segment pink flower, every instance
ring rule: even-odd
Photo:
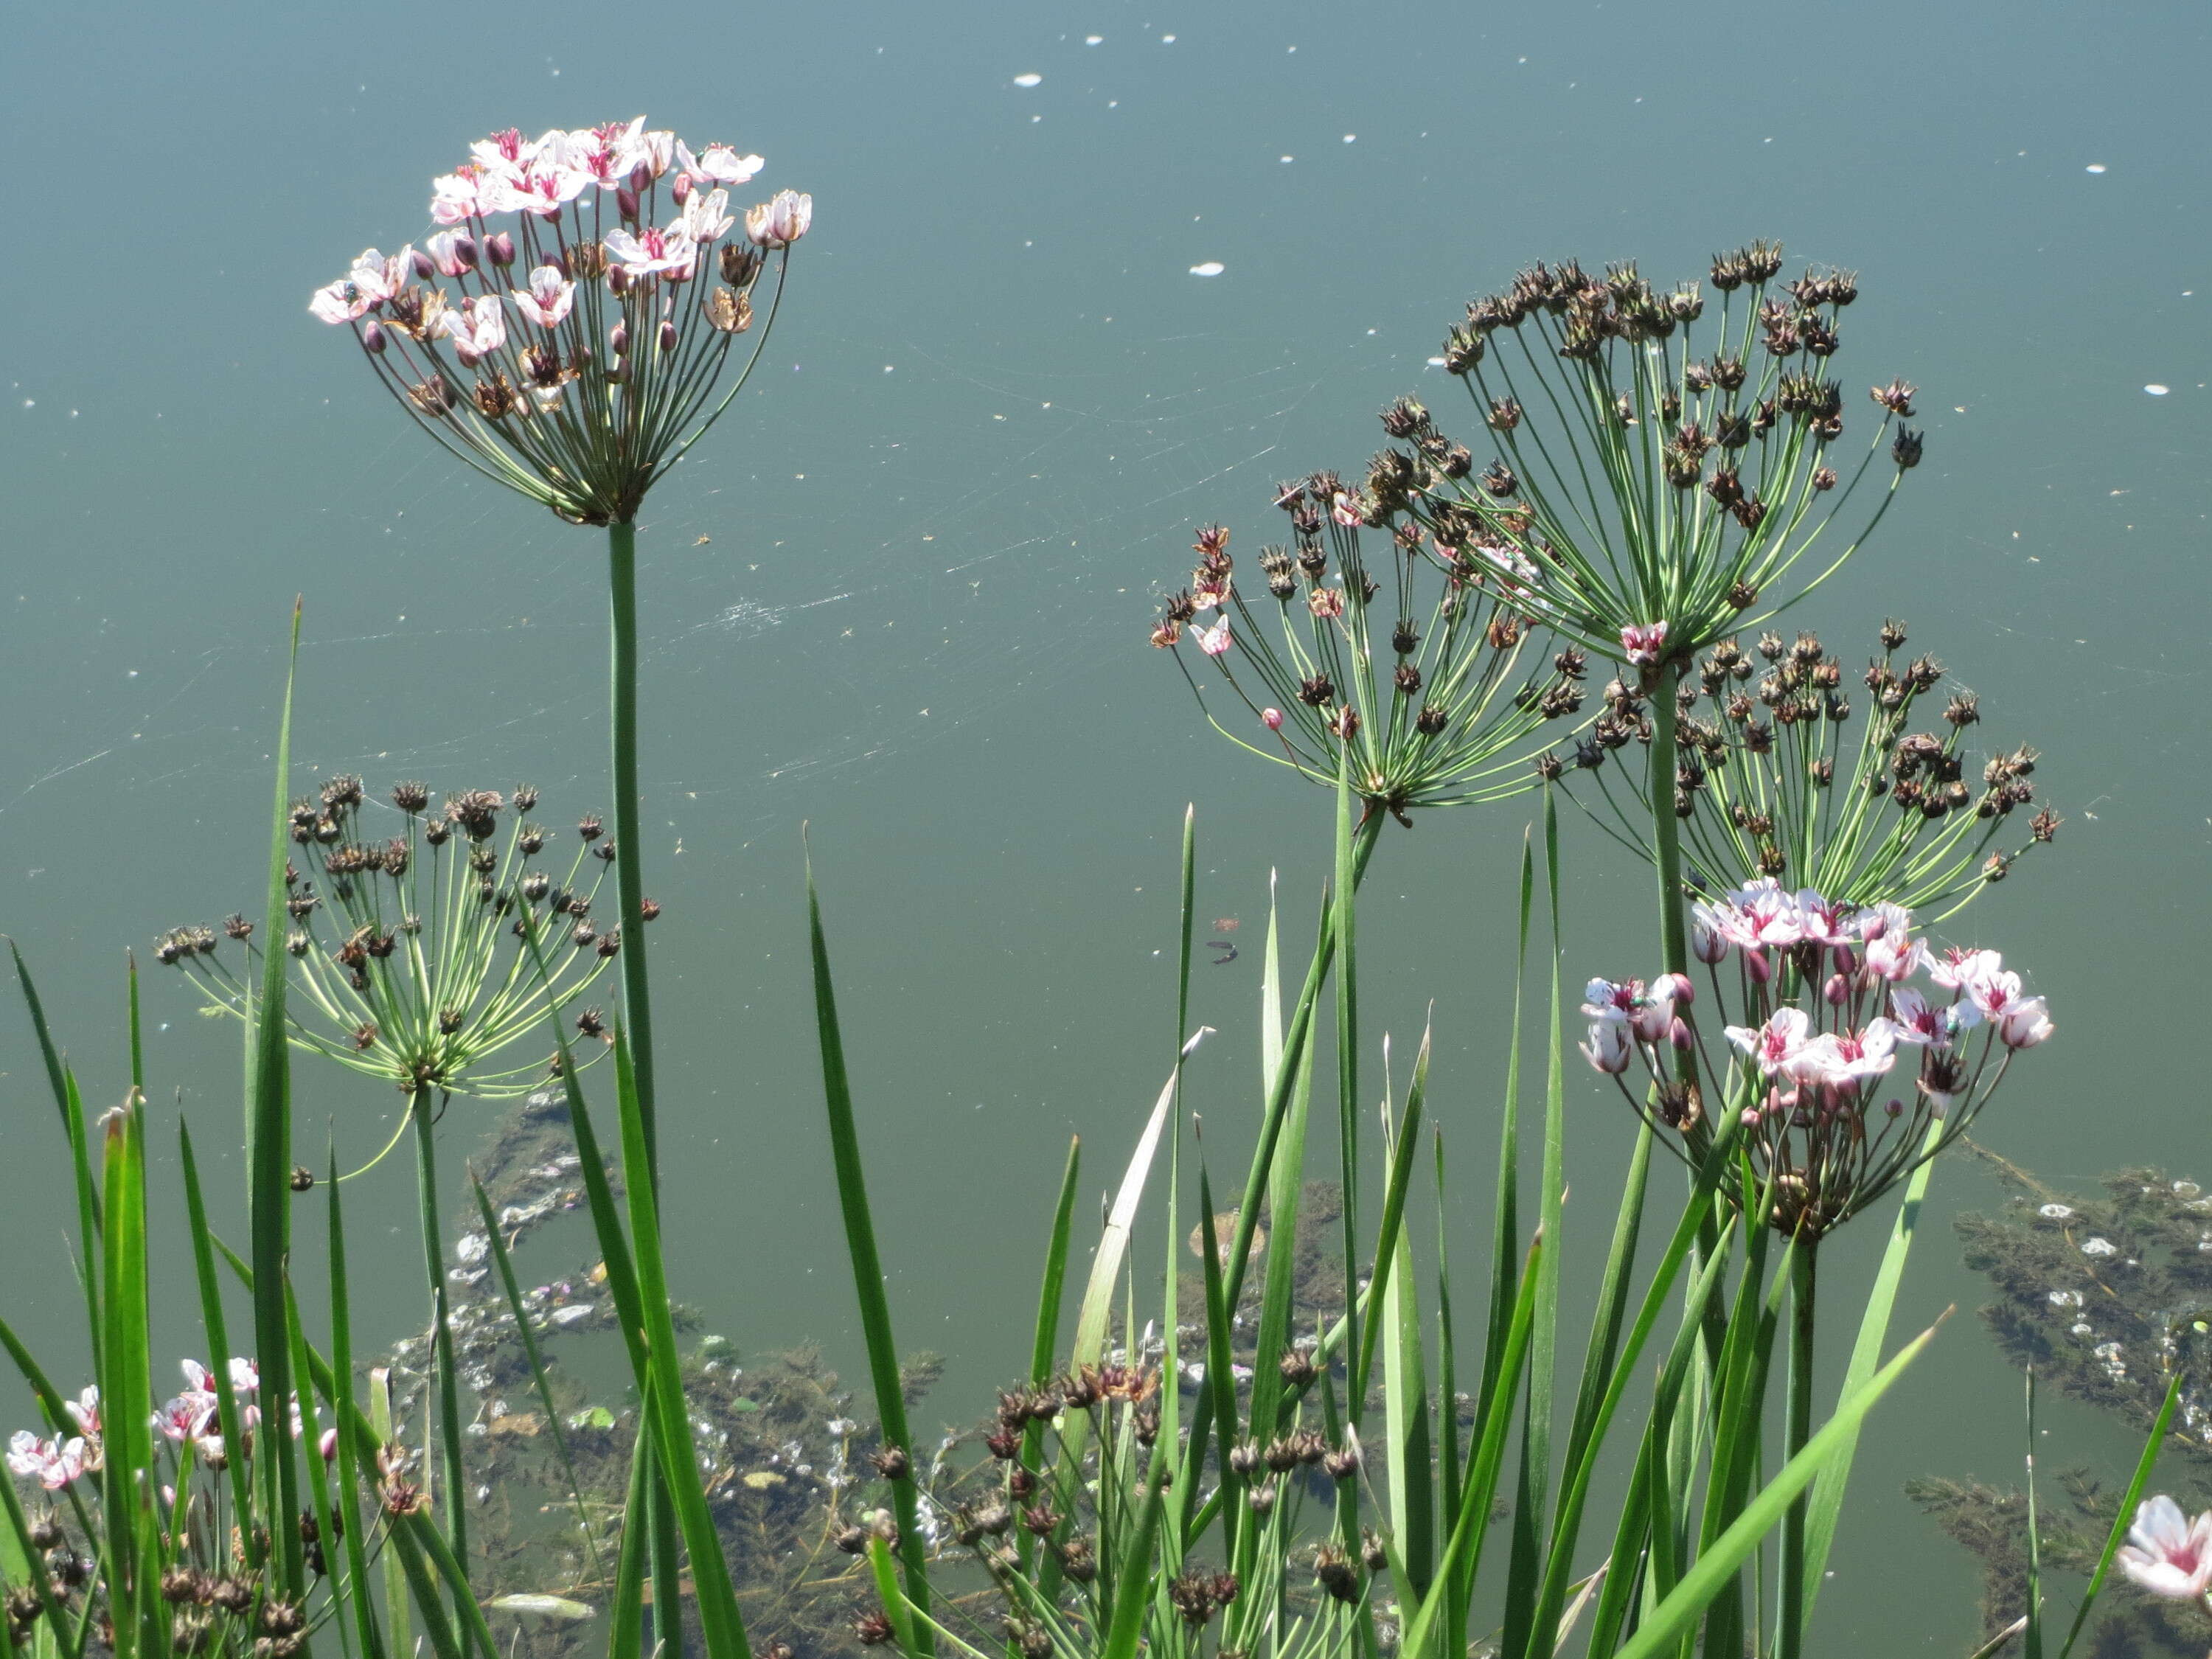
[[[525,171],[512,178],[494,176],[482,194],[489,211],[527,213],[547,218],[556,216],[594,182],[589,173],[562,165],[555,155],[544,155],[532,161]]]
[[[1940,959],[1930,959],[1929,976],[1936,984],[1948,989],[1970,990],[1974,982],[2001,969],[2002,958],[1999,953],[1985,950],[1963,951],[1954,947],[1948,948]]]
[[[1210,656],[1218,658],[1226,653],[1233,643],[1228,620],[1224,616],[1213,627],[1196,629],[1195,638],[1202,652]]]
[[[1803,937],[1802,920],[1794,896],[1781,889],[1775,878],[1766,877],[1745,888],[1729,891],[1726,908],[1715,908],[1715,919],[1729,942],[1747,950],[1795,945]]]
[[[1761,1028],[1725,1027],[1725,1034],[1739,1050],[1756,1059],[1763,1074],[1771,1076],[1780,1073],[1796,1076],[1793,1068],[1808,1046],[1809,1017],[1801,1009],[1788,1006],[1777,1010]]]
[[[2116,1559],[2130,1580],[2155,1595],[2179,1600],[2193,1600],[2203,1595],[2212,1582],[2212,1511],[2187,1519],[2171,1497],[2160,1494],[2140,1504],[2126,1544],[2117,1552]]]
[[[606,252],[629,276],[635,277],[680,269],[690,270],[697,251],[680,224],[665,231],[647,225],[635,234],[623,228],[609,233],[605,240]]]
[[[1800,890],[1795,898],[1802,940],[1825,945],[1842,945],[1856,936],[1841,908],[1832,903],[1814,890],[1809,887]]]
[[[1272,732],[1279,732],[1284,721],[1283,712],[1278,708],[1270,706],[1263,710],[1261,716],[1262,723]]]
[[[1320,621],[1338,618],[1344,614],[1345,604],[1342,590],[1334,587],[1318,586],[1310,591],[1309,607],[1313,617]]]
[[[2045,1000],[2039,996],[2024,999],[2010,1004],[1996,1021],[1997,1036],[2008,1048],[2015,1049],[2034,1047],[2048,1038],[2055,1028],[2048,1017]]]
[[[471,297],[440,313],[436,331],[452,339],[461,364],[471,367],[499,349],[506,341],[504,312],[498,295],[488,294]]]
[[[1886,1073],[1893,1064],[1898,1028],[1886,1018],[1878,1017],[1859,1032],[1824,1033],[1812,1039],[1788,1064],[1789,1070],[1802,1081],[1818,1081],[1846,1089],[1854,1088],[1863,1080]]]
[[[218,1399],[214,1393],[193,1388],[164,1402],[153,1419],[153,1426],[167,1438],[174,1443],[199,1440],[212,1425],[218,1413]]]
[[[735,222],[727,210],[727,191],[719,188],[708,192],[694,192],[684,204],[679,224],[687,235],[701,246],[710,244],[728,232]]]
[[[1887,932],[1869,940],[1865,946],[1865,967],[1875,977],[1893,983],[1902,981],[1930,961],[1924,943],[1901,931]]]
[[[1340,527],[1349,529],[1359,528],[1364,522],[1364,514],[1357,499],[1348,492],[1338,491],[1331,500],[1331,516]]]
[[[1620,638],[1624,654],[1630,664],[1648,667],[1656,665],[1668,630],[1668,624],[1663,620],[1647,624],[1626,626],[1620,629]]]
[[[1966,982],[1964,988],[1974,1005],[1992,1022],[2001,1021],[2008,1012],[2024,1002],[2022,981],[2017,973],[1993,968]],[[1994,952],[1990,954],[1992,963],[1996,960]]]
[[[1859,937],[1864,942],[1870,943],[1887,935],[1902,935],[1909,931],[1911,921],[1911,912],[1902,907],[1887,902],[1881,902],[1861,909],[1856,919]]]
[[[89,1438],[97,1439],[101,1432],[99,1390],[96,1385],[88,1385],[76,1401],[64,1401],[64,1409],[82,1433]]]
[[[1692,955],[1702,963],[1711,967],[1724,960],[1730,947],[1730,941],[1723,930],[1717,907],[1704,901],[1694,906],[1691,941]]]
[[[434,180],[430,215],[434,221],[442,225],[453,225],[483,216],[488,210],[484,192],[485,168],[473,161]]]
[[[558,267],[549,264],[538,267],[531,273],[528,290],[515,289],[512,296],[518,310],[531,321],[550,331],[566,319],[572,307],[574,283],[564,276]]]
[[[1899,1042],[1947,1048],[1958,1040],[1966,1028],[1980,1022],[1980,1012],[1970,1003],[1948,1005],[1933,1003],[1911,987],[1901,987],[1891,994],[1890,1000]]]
[[[5,1458],[7,1468],[17,1476],[38,1479],[42,1486],[50,1491],[61,1490],[82,1475],[88,1466],[84,1442],[82,1438],[42,1441],[29,1431],[22,1431],[12,1436]]]
[[[748,182],[764,165],[763,158],[757,155],[739,155],[733,147],[725,144],[710,144],[695,156],[687,145],[679,140],[675,147],[678,163],[686,172],[719,185],[739,185]]]
[[[353,321],[381,305],[406,283],[412,257],[411,246],[388,258],[372,246],[357,256],[346,276],[318,290],[311,299],[309,309],[319,319],[333,324]]]
[[[1587,982],[1582,1012],[1600,1023],[1626,1022],[1646,999],[1644,981],[1638,981],[1616,982],[1595,977]]]
[[[1587,1040],[1577,1048],[1598,1071],[1616,1077],[1626,1070],[1632,1053],[1632,1038],[1627,1024],[1615,1020],[1601,1020],[1590,1025]]]
[[[465,233],[448,230],[436,233],[426,239],[425,250],[440,273],[448,278],[458,277],[476,268],[477,262],[477,251],[474,238]]]
[[[749,208],[745,216],[746,235],[752,242],[765,248],[786,248],[804,236],[811,228],[812,209],[811,196],[787,190],[778,192],[769,203]]]

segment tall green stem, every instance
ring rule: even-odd
[[[645,933],[642,856],[644,842],[638,762],[635,530],[634,520],[623,520],[609,525],[612,781],[624,1029],[631,1060],[649,1182],[658,1194],[658,1149],[650,996]],[[665,1659],[680,1659],[684,1650],[678,1531],[667,1483],[658,1469],[652,1472],[647,1516],[655,1645]]]
[[[1792,1257],[1792,1320],[1788,1384],[1785,1460],[1795,1457],[1810,1439],[1816,1310],[1817,1239],[1801,1238]],[[1809,1494],[1802,1494],[1790,1504],[1784,1521],[1780,1570],[1780,1612],[1778,1632],[1777,1659],[1797,1659],[1802,1650],[1808,1587],[1805,1581]]]
[[[1653,736],[1649,750],[1649,808],[1652,819],[1664,972],[1688,975],[1689,954],[1682,892],[1680,822],[1675,812],[1678,718],[1677,695],[1685,664],[1674,658],[1662,669],[1652,697]],[[1683,1050],[1678,1057],[1678,1075],[1686,1082],[1694,1079],[1694,1061],[1690,1053]]]
[[[434,1376],[443,1492],[438,1496],[453,1556],[465,1566],[468,1561],[465,1516],[467,1500],[459,1401],[459,1379],[451,1329],[450,1287],[443,1261],[433,1120],[428,1091],[418,1091],[410,1097],[409,1109],[415,1121],[418,1167],[418,1188],[426,1271],[432,1294]],[[473,1644],[465,1619],[459,1619],[465,1654]]]
[[[635,526],[627,519],[609,526],[611,659],[611,733],[615,831],[624,1024],[634,1065],[636,1091],[650,1168],[657,1186],[658,1152],[649,985],[643,914],[642,830],[638,764],[637,678],[638,657],[635,587]]]

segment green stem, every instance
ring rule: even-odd
[[[1649,808],[1652,819],[1664,972],[1689,974],[1689,952],[1682,892],[1680,823],[1675,812],[1678,717],[1677,694],[1685,664],[1679,659],[1671,659],[1661,671],[1652,698],[1653,735],[1649,751]],[[1686,1083],[1695,1079],[1693,1054],[1685,1050],[1678,1058],[1678,1074]]]
[[[442,1254],[433,1122],[427,1091],[411,1096],[409,1109],[416,1122],[421,1219],[426,1271],[432,1293],[435,1382],[444,1492],[441,1494],[447,1537],[456,1561],[467,1563],[465,1518],[466,1491],[461,1452],[462,1438],[459,1404],[459,1374],[451,1329],[449,1289]],[[464,1656],[474,1644],[465,1620],[461,1625]]]
[[[609,525],[612,780],[623,1017],[650,1184],[658,1194],[658,1147],[650,997],[643,909],[642,853],[644,842],[638,762],[635,525],[624,519]],[[668,1659],[680,1659],[684,1650],[678,1534],[671,1493],[660,1470],[651,1471],[648,1543],[654,1594],[653,1610],[656,1649]]]
[[[627,519],[609,526],[611,653],[611,710],[613,803],[624,1023],[632,1058],[650,1170],[657,1187],[658,1165],[649,988],[643,914],[642,830],[638,768],[635,526]]]
[[[1810,1438],[1814,1349],[1817,1240],[1801,1238],[1792,1258],[1792,1322],[1788,1382],[1785,1462],[1802,1450]],[[1797,1659],[1802,1650],[1808,1587],[1805,1583],[1808,1496],[1802,1493],[1790,1506],[1784,1521],[1780,1570],[1781,1610],[1778,1632],[1778,1659]]]

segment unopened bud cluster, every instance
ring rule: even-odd
[[[461,789],[433,803],[430,790],[416,781],[393,786],[387,807],[370,802],[360,778],[342,775],[290,807],[285,910],[256,944],[254,924],[234,915],[222,931],[240,947],[237,962],[227,959],[213,928],[178,927],[156,939],[156,959],[184,969],[218,1008],[243,1017],[258,994],[258,960],[273,939],[292,960],[292,1040],[415,1095],[432,1091],[499,1096],[525,1092],[546,1077],[544,1063],[490,1070],[487,1062],[582,997],[621,950],[620,930],[595,920],[592,903],[616,850],[593,816],[564,836],[536,822],[537,790]],[[612,1042],[599,1012],[586,1008],[574,1020],[579,1036]],[[389,812],[391,823],[378,828],[370,815]]]

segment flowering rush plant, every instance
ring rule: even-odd
[[[811,225],[811,197],[787,191],[744,211],[741,240],[729,192],[760,171],[763,159],[716,143],[696,151],[669,131],[647,131],[642,118],[526,139],[512,129],[473,143],[469,161],[434,181],[430,212],[440,230],[391,254],[364,249],[345,275],[315,292],[308,309],[326,323],[351,326],[380,380],[425,430],[471,465],[575,522],[604,526],[631,519],[647,491],[726,408],[744,379],[720,390],[720,378],[734,342],[755,320],[750,293],[773,257],[780,296],[785,257]],[[748,373],[768,332],[764,325],[744,366]]]
[[[1546,672],[1526,673],[1518,665],[1531,625],[1515,611],[1506,572],[1476,569],[1463,554],[1448,557],[1417,533],[1389,537],[1379,555],[1362,544],[1363,509],[1334,472],[1277,486],[1276,503],[1290,518],[1292,544],[1262,547],[1255,558],[1269,599],[1249,602],[1234,578],[1229,530],[1215,525],[1200,532],[1190,586],[1170,596],[1151,636],[1155,646],[1172,651],[1195,691],[1200,688],[1178,647],[1188,633],[1248,711],[1250,738],[1214,720],[1218,730],[1248,749],[1334,788],[1340,750],[1348,746],[1351,786],[1372,811],[1387,810],[1408,825],[1413,807],[1486,801],[1516,793],[1536,781],[1523,756],[1542,724],[1574,714],[1583,702],[1582,653],[1568,649]]]
[[[1699,1034],[1691,1012],[1699,993],[1688,975],[1662,975],[1656,982],[1590,981],[1583,1010],[1593,1019],[1583,1052],[1689,1162],[1703,1161],[1717,1127],[1695,1080],[1685,1080],[1677,1056],[1692,1053],[1738,1123],[1750,1175],[1731,1187],[1740,1204],[1759,1204],[1778,1231],[1815,1240],[1876,1201],[1889,1187],[1960,1136],[2000,1086],[2015,1053],[2040,1044],[2054,1030],[2043,997],[2027,995],[2021,977],[1992,950],[1931,950],[1913,930],[1911,912],[1893,904],[1839,906],[1809,888],[1793,894],[1770,878],[1695,907],[1691,951],[1706,971],[1728,1046],[1716,1054]],[[1626,1086],[1626,1073],[1640,1060],[1654,1083],[1648,1103]]]

